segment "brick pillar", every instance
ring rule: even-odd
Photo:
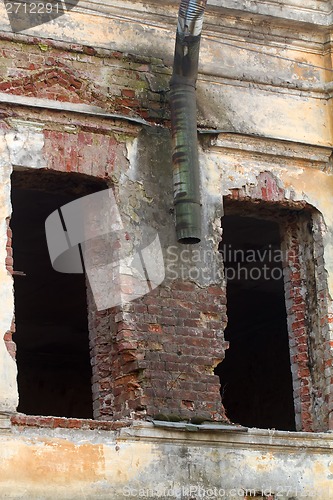
[[[6,252],[7,254],[5,263],[8,274],[13,275],[13,262],[12,239],[12,231],[9,225],[10,223],[10,218],[7,218],[6,221],[7,229],[7,233]],[[12,358],[15,359],[16,357],[16,343],[12,340],[12,336],[15,331],[15,321],[13,316],[13,318],[10,329],[5,333],[4,338],[5,344],[8,351]]]
[[[227,345],[224,341],[223,332],[226,322],[226,302],[225,291],[217,286],[199,287],[192,283],[175,282],[170,286],[160,286],[140,299],[109,311],[90,313],[90,318],[93,373],[93,386],[95,418],[143,418],[147,416],[172,419],[225,420],[225,416],[221,401],[219,377],[213,374],[214,367],[224,358],[224,351]]]
[[[288,226],[285,236],[285,243],[287,247],[287,260],[284,271],[285,279],[285,290],[290,352],[291,367],[293,378],[296,430],[313,431],[313,420],[310,391],[311,391],[311,375],[309,367],[308,332],[306,317],[307,317],[307,305],[305,296],[306,288],[305,274],[301,272],[301,264],[300,259],[303,252],[301,247],[302,241],[298,238],[299,234],[299,225],[298,221],[294,219]]]

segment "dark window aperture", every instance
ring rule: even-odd
[[[14,172],[12,178],[12,218],[14,270],[21,271],[25,275],[14,275],[15,309],[16,333],[12,336],[17,345],[17,355],[19,402],[18,411],[33,415],[47,415],[82,418],[92,418],[91,366],[90,361],[85,278],[83,274],[65,274],[54,271],[49,258],[45,233],[45,220],[50,213],[65,204],[80,196],[101,189],[100,183],[90,183],[80,175],[42,172]]]
[[[283,273],[282,269],[279,228],[277,223],[267,220],[235,215],[228,215],[223,218],[223,236],[219,251],[223,253],[227,283],[227,305],[228,325],[224,335],[230,343],[230,347],[226,352],[225,360],[217,367],[215,373],[220,376],[222,401],[230,420],[245,426],[263,428],[274,428],[282,430],[295,430],[295,418],[285,302]]]

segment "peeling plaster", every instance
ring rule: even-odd
[[[125,177],[133,181],[137,181],[137,174],[136,169],[137,163],[136,159],[138,151],[138,139],[136,138],[134,139],[126,142],[127,158],[127,159],[129,163],[129,167],[126,173],[121,173],[120,180],[122,181],[126,180]]]
[[[0,290],[0,339],[3,339],[6,332],[10,330],[14,312],[13,279],[8,273],[5,266],[6,252],[7,232],[6,219],[10,217],[11,213],[10,188],[10,177],[12,170],[12,166],[10,160],[10,152],[7,146],[4,132],[0,131],[0,184],[2,188],[0,191]],[[15,412],[18,402],[18,396],[16,379],[17,373],[16,363],[9,354],[3,340],[0,340],[0,412]]]
[[[324,434],[291,433],[278,431],[242,430],[235,432],[228,430],[217,432],[198,429],[198,433],[182,431],[175,429],[159,429],[148,423],[143,423],[135,427],[118,432],[108,431],[85,431],[65,429],[27,429],[16,431],[11,435],[0,435],[0,463],[1,491],[4,499],[9,494],[14,498],[24,498],[52,500],[56,497],[60,499],[103,498],[122,499],[139,497],[134,491],[158,488],[165,489],[200,486],[205,489],[214,488],[261,491],[262,488],[269,489],[280,498],[297,498],[330,500],[332,491],[332,480],[328,477],[332,464],[331,458],[332,438]],[[182,498],[180,493],[171,497]]]

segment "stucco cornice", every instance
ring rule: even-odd
[[[243,41],[275,46],[285,46],[291,44],[295,47],[317,53],[321,53],[325,43],[330,43],[333,19],[331,1],[310,0],[304,3],[299,0],[291,0],[287,2],[268,1],[209,0],[205,18],[203,38],[209,40],[210,36],[226,40]],[[128,49],[127,45],[136,46],[140,49],[145,46],[145,37],[160,37],[162,43],[158,46],[169,49],[163,41],[163,37],[170,39],[170,48],[167,63],[171,63],[173,55],[173,37],[177,20],[179,0],[149,0],[144,2],[136,0],[79,0],[72,10],[52,21],[26,30],[24,34],[96,46],[116,48],[124,51]],[[11,28],[5,9],[4,3],[0,1],[0,31],[10,32]],[[131,39],[125,34],[130,31]],[[156,46],[149,51],[156,52]]]
[[[257,15],[273,17],[280,19],[291,20],[325,26],[332,24],[332,0],[291,0],[287,1],[271,0],[249,0],[245,1],[239,0],[207,0],[212,7],[237,11]]]
[[[244,16],[242,17],[273,18],[277,21],[285,23],[286,21],[328,27],[333,24],[333,4],[331,0],[291,0],[287,1],[271,0],[245,0],[208,0],[207,5],[207,13],[214,12],[218,14]],[[178,9],[179,4],[179,0],[150,0],[143,2],[139,0],[135,0],[130,2],[125,0],[108,0],[104,1],[100,0],[86,1],[88,0],[81,0],[76,8],[92,10],[99,12],[110,13],[114,8],[129,9],[133,11],[149,13],[153,12],[162,14],[171,12]]]
[[[332,86],[332,32],[327,23],[319,23],[313,16],[307,17],[308,21],[296,21],[283,14],[285,6],[292,4],[283,2],[279,14],[276,2],[264,3],[275,9],[272,15],[261,14],[259,1],[257,15],[248,11],[255,2],[247,1],[242,11],[225,7],[226,1],[211,0],[206,13],[201,48],[197,94],[200,126],[287,139],[291,138],[295,141],[326,146],[332,146],[331,106]],[[11,33],[9,22],[4,13],[4,4],[0,2],[0,29],[5,39],[12,39],[17,42],[39,44],[44,37],[60,43],[65,51],[69,44],[73,51],[79,45],[93,47],[96,54],[111,54],[115,51],[138,55],[163,64],[168,70],[173,64],[175,32],[177,22],[178,0],[149,0],[145,1],[113,0],[80,0],[72,10],[53,21],[30,29],[18,34]],[[330,15],[332,2],[318,2],[318,12],[326,17]],[[293,0],[294,13],[298,9],[314,12],[314,2],[306,2],[307,8],[302,7],[300,0]],[[229,6],[237,5],[235,0]],[[277,120],[282,114],[285,118]],[[284,129],[287,122],[289,129]]]

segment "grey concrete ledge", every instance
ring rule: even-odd
[[[12,436],[17,438],[39,440],[56,438],[89,443],[138,442],[147,442],[155,444],[185,444],[189,446],[220,447],[236,449],[284,451],[289,452],[303,452],[310,451],[315,454],[332,454],[333,446],[333,432],[311,433],[307,432],[281,431],[273,429],[262,429],[241,427],[216,424],[205,424],[201,426],[192,424],[157,421],[153,422],[137,421],[130,427],[125,427],[114,431],[53,428],[38,428],[34,427],[19,429],[14,426],[10,429]],[[8,436],[8,429],[0,428],[0,435]],[[198,430],[192,429],[191,425],[202,428]]]
[[[199,135],[213,135],[209,145],[216,151],[235,150],[245,152],[251,152],[260,155],[276,157],[283,157],[291,159],[297,159],[311,162],[313,167],[317,166],[317,168],[322,169],[326,166],[329,170],[331,169],[330,160],[332,153],[332,145],[325,146],[296,141],[292,141],[277,137],[272,137],[268,135],[263,136],[252,134],[246,134],[239,132],[226,130],[202,129],[198,128]]]
[[[202,432],[206,431],[211,432],[247,432],[247,427],[232,425],[215,423],[197,424],[182,422],[175,422],[154,420],[152,422],[155,427],[160,428],[166,429],[186,431],[195,432]]]
[[[72,43],[81,43],[100,48],[125,51],[129,49],[133,51],[134,42],[138,43],[138,53],[145,53],[168,60],[173,58],[174,35],[177,23],[178,0],[149,0],[145,2],[132,0],[81,0],[74,8],[53,21],[26,30],[20,34],[65,41]],[[204,38],[208,32],[224,39],[231,32],[242,39],[246,30],[256,39],[263,29],[265,44],[271,39],[280,42],[284,48],[287,38],[292,37],[294,47],[297,39],[301,46],[327,42],[328,38],[327,34],[332,25],[333,19],[332,13],[323,0],[309,0],[311,5],[304,7],[301,0],[279,1],[249,0],[245,2],[241,0],[209,0],[205,18]],[[5,8],[0,2],[0,30],[7,34],[12,32],[9,21],[5,12]],[[155,34],[160,38],[160,47],[152,47],[148,40]],[[113,32],[118,34],[116,41]],[[164,35],[167,41],[163,40]]]
[[[41,98],[22,96],[0,92],[0,103],[11,105],[15,105],[27,107],[49,109],[49,110],[62,111],[87,115],[115,120],[121,120],[137,124],[149,126],[155,126],[140,117],[135,117],[107,112],[102,108],[96,106],[66,102],[62,102]]]
[[[220,446],[220,445],[243,448],[244,446],[251,449],[266,448],[289,449],[295,451],[301,449],[310,449],[315,452],[322,453],[332,453],[333,445],[333,432],[322,433],[316,433],[289,431],[281,431],[273,429],[262,429],[241,427],[217,424],[204,424],[201,430],[195,431],[189,429],[189,424],[157,421],[152,422],[154,423],[144,422],[134,423],[132,427],[120,429],[118,437],[118,440],[147,440],[155,442],[167,441],[180,443],[185,442],[189,442],[193,444],[212,446]]]
[[[223,8],[231,10],[246,12],[253,14],[278,18],[283,19],[295,20],[318,25],[327,26],[332,23],[332,7],[331,3],[324,0],[309,0],[305,3],[304,0],[269,0],[248,0],[245,2],[241,0],[208,0],[208,5],[218,8]]]

